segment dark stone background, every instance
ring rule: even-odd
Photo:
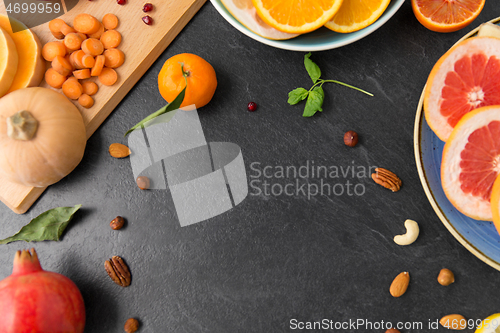
[[[89,140],[84,160],[68,177],[48,189],[25,215],[17,215],[1,204],[2,225],[0,239],[14,234],[32,218],[51,208],[82,203],[83,207],[65,233],[61,241],[30,244],[18,242],[0,246],[0,279],[10,275],[15,250],[36,246],[44,269],[62,273],[76,282],[87,304],[87,333],[122,332],[125,320],[130,317],[139,318],[142,324],[141,332],[289,332],[289,320],[311,321],[326,318],[336,321],[363,319],[374,321],[433,322],[447,314],[459,313],[470,319],[480,319],[499,311],[498,272],[467,251],[447,230],[435,214],[424,193],[416,169],[413,147],[413,129],[417,104],[428,74],[438,58],[462,36],[483,22],[500,16],[500,7],[496,0],[488,0],[479,18],[468,27],[455,33],[443,34],[429,31],[416,20],[408,0],[390,21],[368,37],[339,49],[313,53],[312,58],[322,69],[323,76],[353,84],[374,93],[374,98],[334,84],[325,85],[324,112],[309,119],[301,118],[302,106],[287,105],[287,92],[299,86],[310,86],[310,80],[303,66],[304,53],[276,49],[259,43],[241,34],[226,22],[210,3],[206,4]],[[116,142],[127,143],[122,134],[136,122],[165,104],[157,89],[157,76],[165,59],[182,52],[196,53],[212,64],[217,73],[219,85],[212,101],[198,112],[208,141],[231,141],[242,148],[248,176],[254,174],[249,165],[255,161],[265,165],[303,165],[307,160],[323,165],[384,166],[396,172],[404,182],[401,192],[393,193],[375,184],[369,178],[352,180],[364,185],[367,191],[361,196],[318,196],[309,200],[302,196],[249,196],[238,208],[201,223],[181,229],[168,191],[141,191],[135,185],[129,161],[111,158],[107,151],[110,144]],[[118,287],[107,276],[102,263],[113,255],[121,255],[130,266],[133,276],[132,286],[125,288]],[[400,247],[392,241],[393,236],[404,232],[403,222],[409,218],[418,221],[422,230],[418,239],[412,246]],[[392,279],[401,271],[410,271],[411,282],[407,293],[399,299],[392,298],[388,291]],[[456,282],[447,288],[436,283],[437,274],[445,266],[455,272]],[[344,146],[342,138],[346,130],[356,130],[360,136],[360,144],[354,148]],[[119,214],[129,221],[124,229],[114,232],[107,224]],[[255,113],[246,111],[246,103],[254,100],[259,106]],[[431,332],[426,328],[404,332]]]

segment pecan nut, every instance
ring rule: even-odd
[[[117,230],[121,229],[124,225],[125,221],[123,217],[119,216],[118,216],[110,222],[110,225],[111,229],[116,230]]]
[[[113,281],[117,284],[123,287],[129,286],[131,282],[131,275],[130,271],[128,267],[121,257],[117,256],[114,256],[110,259],[105,261],[105,269],[108,274]]]
[[[371,174],[372,179],[378,184],[384,187],[393,191],[394,192],[399,191],[402,185],[402,181],[392,172],[386,169],[382,168],[377,168],[375,169],[376,173]]]

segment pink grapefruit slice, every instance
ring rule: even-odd
[[[463,41],[453,47],[439,59],[433,68],[428,78],[424,96],[424,108],[426,120],[430,127],[441,140],[447,141],[454,128],[463,116],[473,110],[484,106],[500,104],[500,39],[491,37],[473,37]]]
[[[441,180],[443,189],[450,202],[462,213],[474,219],[492,221],[491,197],[493,185],[500,172],[500,105],[479,108],[466,114],[456,125],[444,147],[441,168]]]

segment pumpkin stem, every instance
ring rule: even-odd
[[[22,110],[7,119],[7,133],[9,137],[16,140],[20,140],[27,141],[32,139],[35,135],[37,131],[38,126],[38,122],[29,111]]]

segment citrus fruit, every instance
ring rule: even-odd
[[[172,102],[187,85],[184,99],[180,107],[190,106],[194,104],[196,108],[204,107],[212,98],[218,85],[214,68],[206,61],[202,58],[196,55],[188,53],[182,53],[174,56],[168,59],[164,64],[158,76],[158,85],[160,93],[167,102]]]
[[[476,333],[500,333],[500,313],[496,313],[496,314],[491,315],[484,319],[478,327],[475,332]]]
[[[332,19],[325,24],[326,27],[334,31],[342,33],[347,33],[360,30],[370,25],[380,17],[386,9],[390,2],[390,0],[344,0],[339,10]]]
[[[342,4],[342,0],[282,0],[278,1],[274,0],[252,0],[258,14],[267,24],[281,31],[289,33],[306,33],[317,29],[322,26],[336,14]]]
[[[262,37],[274,40],[283,40],[296,37],[299,34],[291,34],[280,31],[268,25],[259,17],[255,8],[251,0],[222,0],[223,4],[233,17],[248,29],[253,32]]]
[[[434,66],[427,81],[424,96],[424,108],[426,120],[430,127],[441,140],[446,141],[461,117],[472,110],[483,106],[500,104],[500,39],[491,37],[473,37],[460,42],[443,55]]]
[[[470,24],[479,14],[482,10],[486,0],[411,0],[413,12],[418,20],[422,25],[430,30],[438,32],[451,32],[459,30]]]
[[[483,107],[468,113],[458,122],[444,147],[441,168],[441,180],[443,189],[450,202],[462,213],[474,219],[492,221],[492,214],[490,200],[494,183],[500,171],[500,105]]]

